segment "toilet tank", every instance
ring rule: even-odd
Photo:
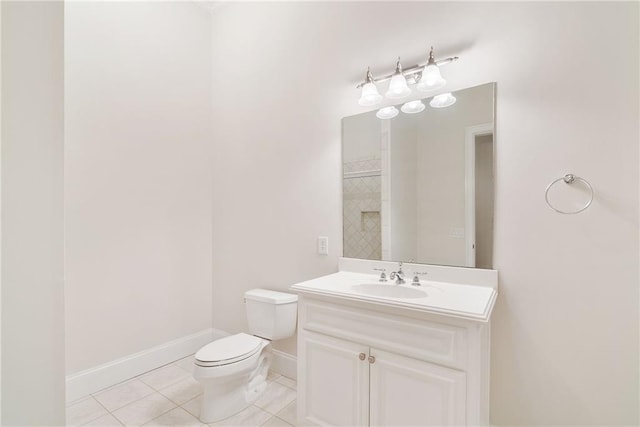
[[[297,319],[297,304],[298,296],[293,294],[262,289],[254,289],[244,293],[245,307],[248,322],[249,332],[254,335],[263,338],[271,340],[277,340],[293,336],[295,332]]]

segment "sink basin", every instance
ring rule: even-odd
[[[427,296],[427,292],[417,289],[400,286],[393,284],[366,283],[351,286],[352,290],[365,295],[394,298],[422,298]]]

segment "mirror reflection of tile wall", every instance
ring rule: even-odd
[[[381,159],[374,156],[370,158],[356,159],[344,163],[343,198],[344,220],[344,257],[381,260],[381,236],[381,178],[380,173]]]

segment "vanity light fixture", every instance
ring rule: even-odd
[[[362,87],[362,92],[361,97],[358,102],[360,106],[371,106],[379,104],[383,98],[379,93],[373,79],[373,77],[369,67],[366,75],[365,83]]]
[[[391,78],[388,90],[385,95],[387,98],[394,99],[398,99],[403,98],[407,96],[411,93],[411,89],[408,87],[407,80],[402,71],[402,67],[400,63],[400,58],[398,58],[395,71]]]
[[[418,90],[424,92],[436,90],[441,88],[446,85],[446,80],[441,75],[439,68],[434,58],[433,47],[431,47],[427,64],[422,71],[420,80],[416,86]]]
[[[446,93],[436,96],[430,101],[429,105],[434,108],[443,108],[448,107],[452,105],[456,102],[456,98],[450,93]]]
[[[425,105],[423,104],[421,100],[414,100],[416,101],[412,101],[405,103],[401,108],[401,112],[409,114],[413,114],[421,112],[425,109]]]
[[[380,109],[376,114],[376,116],[380,119],[391,119],[397,116],[399,113],[398,109],[393,106],[388,106],[390,107],[385,107]]]
[[[385,94],[386,97],[392,99],[399,99],[407,96],[412,92],[408,85],[416,85],[417,89],[421,91],[432,91],[443,87],[446,83],[440,72],[440,67],[460,59],[456,56],[440,60],[435,60],[433,47],[431,47],[428,59],[426,63],[416,65],[403,69],[400,63],[400,57],[398,59],[394,73],[375,79],[368,68],[365,81],[357,85],[357,89],[362,89],[362,94],[358,102],[362,106],[368,106],[375,105],[382,100],[375,85],[383,82],[390,81],[388,90]]]

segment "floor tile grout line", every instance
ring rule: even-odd
[[[95,392],[89,394],[88,396],[94,396],[94,395],[102,393],[115,388],[133,380],[137,378],[137,376],[134,376],[107,387],[99,390]]]
[[[141,380],[139,380],[152,389],[157,392],[159,392],[162,390],[172,386],[184,380],[189,377],[185,377],[178,380],[165,385],[160,389],[158,389],[148,384]]]
[[[65,402],[65,409],[67,409],[70,407],[80,403],[85,400],[86,400],[93,396],[90,394],[88,394],[69,402]]]
[[[95,395],[102,393],[117,387],[135,379],[139,380],[148,386],[155,390],[155,388],[141,380],[139,378],[150,373],[160,369],[169,365],[174,365],[180,360],[185,359],[181,358],[176,361],[168,363],[159,367],[143,373],[124,380],[112,385],[92,393],[90,393],[73,401],[64,403],[66,407],[71,406],[89,397],[95,397]],[[190,374],[192,373],[177,365],[175,366]]]
[[[189,411],[188,409],[183,406],[190,402],[191,402],[196,399],[198,399],[201,395],[201,394],[185,402],[181,405],[178,406],[184,409],[184,410],[195,417],[199,420],[199,416],[197,416]]]
[[[178,405],[168,410],[149,420],[143,423],[141,427],[161,417],[171,411],[176,410],[174,409],[181,407]],[[193,415],[192,413],[191,415]]]
[[[265,425],[274,418],[278,418],[274,416],[269,417],[265,422],[264,422],[260,424],[261,427]]]
[[[145,422],[148,423],[177,408],[181,408],[195,418],[199,420],[199,417],[198,417],[182,406],[200,397],[202,393],[188,400],[182,404],[177,403],[166,396],[159,391],[155,391],[118,408],[113,410],[113,412],[108,410],[104,405],[92,396],[91,397],[101,406],[107,411],[107,414],[102,414],[81,425],[84,426],[108,414],[112,415],[122,426],[126,425],[116,416],[114,412],[150,396],[155,393],[159,394],[176,406]],[[288,424],[285,420],[276,415],[298,400],[297,398],[288,403],[281,409],[275,413],[254,404],[252,406],[272,416],[268,419],[275,417]]]
[[[297,388],[294,388],[285,384],[279,383],[279,384],[284,386],[290,389],[291,390],[297,391]]]
[[[106,412],[92,418],[78,427],[84,426],[98,419],[107,415],[111,415],[121,426],[124,426],[123,422],[116,416],[115,412],[123,408],[141,400],[155,393],[159,394],[170,402],[175,406],[159,415],[151,420],[147,421],[147,423],[156,419],[170,411],[180,407],[188,413],[193,416],[188,410],[161,392],[161,391],[182,381],[189,377],[185,377],[166,385],[161,389],[157,389],[151,385],[141,380],[140,377],[154,371],[170,365],[174,366],[189,374],[190,372],[175,363],[192,355],[189,355],[176,361],[168,363],[159,367],[134,377],[122,381],[118,383],[98,391],[79,398],[65,405],[65,409],[87,400],[92,399],[100,405]],[[138,380],[153,391],[120,407],[110,410],[98,400],[97,395],[122,385],[133,380]],[[184,404],[199,397],[203,393],[199,393],[198,395],[182,404]]]
[[[201,396],[203,393],[202,391],[199,393],[194,397],[181,404],[173,400],[168,396],[167,396],[160,391],[158,391],[158,392],[172,402],[181,407],[184,403],[185,404],[190,401]]]
[[[99,400],[92,395],[96,401],[102,405],[106,409],[111,413],[112,413],[141,400],[155,393],[160,393],[152,388],[152,392],[147,394],[128,403],[124,405],[114,409],[111,411],[104,406]]]
[[[124,425],[120,419],[116,417],[113,413],[107,410],[107,414],[104,414],[101,416],[78,427],[81,427],[89,425],[88,424],[101,418],[107,415],[109,415],[118,423],[118,427],[124,427]]]
[[[265,425],[274,418],[276,418],[288,426],[290,426],[294,427],[295,426],[291,424],[285,420],[275,415],[274,415],[271,417],[259,426],[263,426]]]
[[[287,421],[280,417],[276,416],[274,416],[283,422],[288,425],[295,426],[291,424]]]
[[[290,423],[283,418],[278,415],[280,413],[286,409],[290,406],[295,403],[297,403],[297,398],[295,399],[289,403],[276,414],[274,414],[275,417],[281,420],[287,424],[290,425]]]
[[[160,390],[149,384],[140,378],[141,377],[146,375],[154,371],[150,371],[133,378],[137,379],[149,387],[159,392]],[[188,375],[186,376],[181,378],[164,386],[163,389],[176,384],[181,381],[189,377]],[[188,374],[190,373],[188,372],[182,368],[175,366]],[[164,367],[169,365],[170,364],[163,366]]]
[[[173,365],[181,369],[190,374],[192,374],[191,370],[190,369],[188,370],[181,366],[176,363],[178,362],[173,362]]]
[[[141,380],[137,376],[130,379],[119,384],[123,384],[129,381],[136,379],[140,381],[146,386],[150,388],[152,391],[139,398],[132,401],[120,407],[113,409],[113,411],[109,411],[96,397],[96,394],[100,394],[104,391],[110,390],[113,387],[107,388],[109,389],[102,390],[94,394],[90,394],[89,397],[91,397],[95,400],[109,412],[114,412],[125,407],[129,405],[145,398],[155,393],[159,393],[173,403],[179,405],[175,402],[174,402],[168,397],[161,393],[161,391],[155,388]],[[165,389],[176,384],[184,379],[184,378],[177,381],[171,383],[167,385],[162,389]]]
[[[168,401],[175,405],[175,406],[163,412],[156,417],[155,417],[150,420],[146,421],[143,425],[148,423],[153,420],[163,415],[179,406],[169,399],[167,398]],[[125,423],[117,417],[115,413],[111,414],[125,427]],[[160,393],[156,391],[155,393],[161,394]],[[164,395],[160,395],[162,396],[166,398]],[[151,394],[147,396],[147,397],[152,395]],[[142,400],[141,398],[137,401]]]
[[[177,406],[171,408],[155,417],[150,420],[146,421],[143,425],[147,424],[161,417],[167,413],[178,408],[182,409],[190,415],[197,419],[200,422],[199,418],[181,405],[179,405],[169,399],[168,399]],[[275,417],[276,418],[288,425],[292,425],[285,420],[277,415],[255,405],[251,405],[256,408],[272,416],[268,419],[265,423]],[[124,425],[120,419],[113,413],[107,410],[108,414],[112,415],[123,427]],[[283,410],[295,402],[298,399],[294,399],[278,412]],[[194,400],[201,396],[199,395],[184,403],[183,405]],[[99,417],[88,422],[94,421],[100,417]],[[203,424],[208,426],[211,424]],[[104,414],[100,416],[107,415]]]
[[[186,357],[154,369],[134,377],[128,379],[94,393],[91,393],[70,403],[67,407],[72,406],[90,398],[97,402],[106,412],[99,415],[82,424],[84,426],[98,419],[110,415],[119,425],[124,426],[124,423],[116,416],[115,412],[157,393],[173,405],[153,418],[144,423],[147,424],[178,408],[181,409],[199,421],[199,417],[189,411],[185,406],[186,405],[202,396],[202,391],[195,396],[189,399],[181,404],[164,394],[163,391],[189,378],[189,374],[167,384],[164,384],[162,388],[157,388],[141,379],[145,375],[168,366],[172,365],[184,372],[188,374],[191,372],[176,363],[188,357]],[[97,395],[116,388],[134,380],[138,380],[147,387],[150,391],[142,396],[112,410],[107,409],[105,405],[97,399]],[[272,379],[267,383],[275,383],[297,393],[297,381],[276,373]],[[254,404],[250,405],[258,410],[270,416],[265,423],[274,418],[288,425],[292,425],[278,415],[282,411],[297,401],[297,396],[293,400],[285,404],[285,406],[276,412],[272,412],[265,408],[260,407]],[[290,384],[279,382],[282,380],[286,380]]]
[[[91,396],[90,395],[87,399],[83,399],[83,400],[87,400],[90,397],[100,405],[103,409],[107,411],[107,414],[100,414],[93,418],[79,425],[79,427],[85,426],[86,425],[100,418],[101,417],[110,413],[99,401]]]
[[[158,389],[140,379],[144,375],[171,364],[175,364],[177,362],[173,362],[166,365],[122,381],[113,385],[81,397],[70,402],[65,403],[65,408],[68,408],[77,404],[91,397],[97,400],[96,396],[133,380],[138,380],[148,387],[157,392],[159,392],[188,378],[188,376],[166,385],[160,389]],[[280,374],[279,377],[268,381],[268,383],[275,382],[288,388],[295,390],[294,388],[278,382],[279,378],[287,378]],[[192,373],[179,366],[176,366],[191,375]],[[117,408],[116,410],[121,408]]]
[[[285,406],[275,413],[268,410],[264,408],[262,408],[254,404],[251,406],[254,406],[259,409],[265,412],[274,416],[277,416],[277,414],[286,408],[295,401],[297,400],[297,396],[296,399],[293,400],[287,403]]]

